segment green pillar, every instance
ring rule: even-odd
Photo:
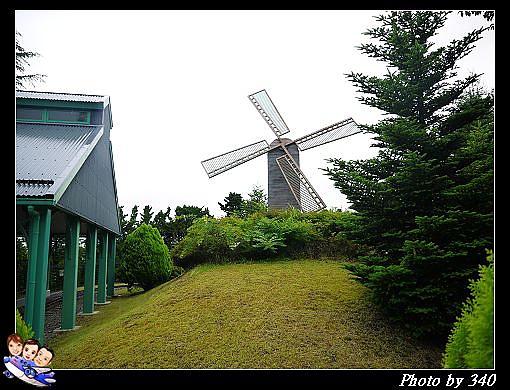
[[[26,323],[31,325],[33,324],[34,312],[35,288],[36,284],[37,262],[37,258],[39,234],[39,222],[40,216],[33,206],[28,206],[29,224],[29,235],[27,240],[29,255],[27,272],[24,319]]]
[[[53,261],[51,256],[49,256],[48,263],[48,269],[47,273],[48,273],[46,289],[48,292],[50,289],[50,281],[51,277],[52,263]],[[50,237],[50,244],[51,242],[51,235]]]
[[[108,246],[108,233],[105,231],[101,231],[101,235],[102,239],[100,243],[100,252],[98,273],[98,277],[97,302],[99,304],[106,304],[106,288],[107,268]]]
[[[51,208],[42,206],[37,209],[40,215],[39,226],[39,231],[37,249],[37,258],[36,273],[33,314],[33,318],[32,327],[35,333],[35,337],[42,345],[44,341],[45,309],[46,299],[46,291],[47,279],[49,246],[50,238],[51,216]]]
[[[74,328],[76,323],[76,308],[77,286],[78,261],[79,249],[79,243],[80,223],[79,219],[70,215],[66,215],[66,229],[65,250],[64,269],[63,292],[63,296],[61,314],[61,330],[70,330]]]
[[[110,233],[108,241],[109,245],[108,246],[108,254],[107,277],[107,297],[114,297],[115,268],[115,260],[116,244],[115,235],[111,234]]]
[[[86,260],[85,267],[84,290],[83,313],[86,314],[90,314],[94,313],[94,304],[95,284],[96,262],[97,238],[97,230],[96,226],[89,224],[86,239]]]

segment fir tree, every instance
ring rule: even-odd
[[[329,159],[334,168],[326,168],[327,174],[352,204],[351,208],[359,214],[361,223],[354,236],[358,241],[371,247],[373,252],[360,258],[360,263],[348,266],[371,290],[376,301],[386,308],[390,316],[401,321],[417,335],[446,335],[468,294],[469,279],[475,276],[479,264],[484,261],[485,249],[492,247],[493,147],[493,96],[473,87],[481,75],[473,74],[465,78],[453,80],[457,62],[470,53],[486,28],[480,28],[445,46],[433,50],[431,39],[444,24],[450,12],[419,12],[397,11],[376,17],[381,26],[369,29],[365,34],[382,43],[363,44],[359,48],[362,52],[388,64],[387,74],[382,77],[370,76],[352,72],[347,76],[362,94],[359,100],[388,114],[387,118],[374,125],[362,127],[367,133],[372,134],[379,151],[375,158],[355,161]]]

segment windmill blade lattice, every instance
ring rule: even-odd
[[[299,168],[290,155],[287,153],[282,156],[277,158],[276,161],[286,181],[302,211],[308,212],[309,211],[317,211],[326,208],[325,204],[303,173]]]
[[[282,135],[287,133],[290,131],[269,96],[265,90],[260,91],[255,93],[248,96],[248,97],[253,104],[269,126],[278,138]]]
[[[294,140],[298,147],[301,151],[305,150],[347,137],[361,132],[361,130],[352,118],[347,119],[316,131],[307,135]]]
[[[267,141],[263,140],[231,151],[203,161],[201,163],[207,174],[210,178],[255,158],[267,152],[269,148]]]

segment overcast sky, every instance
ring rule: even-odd
[[[119,204],[129,213],[133,205],[152,205],[154,213],[184,204],[207,207],[214,216],[223,216],[218,204],[231,192],[241,193],[245,199],[255,185],[261,186],[267,194],[267,159],[265,155],[209,179],[200,162],[205,159],[264,139],[270,143],[275,136],[246,96],[262,89],[266,90],[291,131],[284,137],[297,138],[349,117],[362,124],[373,124],[382,118],[379,111],[359,103],[357,90],[344,75],[351,71],[380,76],[386,71],[385,65],[363,54],[355,47],[370,40],[363,32],[378,25],[374,17],[384,11],[180,11],[23,11],[15,11],[15,27],[22,35],[21,42],[24,49],[39,52],[41,57],[34,59],[29,71],[47,74],[46,81],[26,89],[44,91],[110,95],[114,127],[111,133]],[[360,134],[300,153],[300,167],[328,207],[348,208],[347,200],[320,169],[327,167],[326,158],[365,159],[377,154],[368,135]],[[471,54],[459,62],[459,74],[482,73],[482,85],[489,89],[495,88],[495,31],[487,31]],[[482,17],[461,18],[455,12],[434,40],[438,45],[461,38],[468,32],[487,23]]]

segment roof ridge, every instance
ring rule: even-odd
[[[102,124],[85,124],[75,123],[53,122],[33,122],[26,121],[22,122],[17,122],[16,125],[26,125],[47,126],[55,126],[82,127],[104,127],[104,125]]]
[[[101,97],[105,97],[109,95],[101,94],[94,94],[76,93],[62,92],[48,91],[44,91],[26,90],[16,90],[16,92],[31,93],[38,93],[57,94],[69,95],[82,96],[88,96]]]

